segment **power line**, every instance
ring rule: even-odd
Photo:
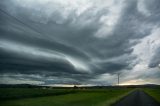
[[[41,35],[42,35],[41,32],[38,31],[29,25],[17,18],[17,17],[10,14],[4,10],[0,8],[0,11],[10,17],[22,24],[24,25],[33,31],[39,33]]]

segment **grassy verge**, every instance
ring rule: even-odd
[[[146,91],[145,92],[154,98],[156,99],[154,100],[157,100],[160,104],[160,88],[146,88],[142,90]]]
[[[118,102],[123,98],[135,90],[135,89],[130,90],[132,89],[129,90],[131,91],[125,92],[114,97],[109,99],[109,100],[106,101],[100,104],[100,106],[111,106],[116,103]]]
[[[55,95],[51,96],[39,97],[33,98],[35,97],[12,100],[9,100],[1,101],[0,106],[108,106],[113,103],[117,101],[121,98],[129,93],[132,89],[98,89],[92,90],[94,89],[90,89],[86,90],[76,90],[75,89],[76,93],[71,93],[62,95],[54,96]],[[30,93],[32,93],[31,91]]]

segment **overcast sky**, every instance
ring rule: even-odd
[[[24,83],[31,84],[54,85],[61,84],[71,84],[94,85],[113,85],[117,84],[117,74],[120,73],[120,84],[160,84],[160,68],[157,67],[160,63],[160,0],[1,0],[0,5],[0,84],[20,84]]]

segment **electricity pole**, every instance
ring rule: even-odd
[[[117,76],[118,74],[118,87],[119,85],[119,76],[120,74],[118,72]]]

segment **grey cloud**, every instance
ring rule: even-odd
[[[4,51],[1,50],[0,56],[1,58],[0,64],[0,68],[1,72],[7,72],[7,70],[12,72],[14,72],[12,71],[17,72],[17,71],[21,73],[31,73],[33,72],[34,74],[34,69],[36,74],[38,69],[38,71],[44,70],[51,71],[59,71],[64,72],[62,71],[69,73],[69,72],[73,73],[77,73],[76,72],[74,68],[68,61],[62,60],[49,60],[49,59],[47,60],[42,58],[38,58],[30,57],[30,58],[22,56],[19,56],[15,54],[8,53]]]
[[[64,52],[69,55],[76,56],[78,57],[79,55],[82,59],[83,56],[86,60],[88,58],[86,54],[76,48],[72,46],[70,46],[66,44],[60,43],[56,41],[53,39],[49,39],[45,38],[45,36],[44,34],[42,39],[41,35],[42,37],[42,34],[39,34],[35,33],[35,30],[29,29],[28,30],[28,26],[25,26],[19,22],[17,22],[14,18],[14,20],[9,18],[7,21],[8,24],[5,28],[6,23],[1,22],[4,23],[1,25],[5,25],[2,28],[4,27],[4,29],[1,29],[1,32],[2,36],[1,34],[2,39],[11,40],[11,41],[20,42],[27,45],[35,47],[39,47],[47,49],[56,50],[54,51]],[[1,12],[1,16],[3,17],[4,15],[4,19],[7,19],[5,18],[9,16],[5,16],[7,15]],[[17,28],[16,32],[13,27],[16,27]],[[17,26],[12,26],[12,25],[16,25]]]
[[[156,51],[154,55],[150,61],[149,66],[149,67],[154,68],[154,67],[158,67],[158,66],[160,63],[160,46]]]
[[[156,4],[160,3],[155,0],[151,3],[145,2],[146,7],[152,14],[152,16],[145,16],[138,10],[137,6],[139,1],[137,0],[131,1],[124,0],[124,7],[120,13],[120,15],[116,22],[111,34],[103,37],[99,38],[94,34],[106,24],[99,21],[103,16],[107,16],[109,13],[108,7],[104,7],[100,8],[94,6],[89,8],[79,15],[76,14],[76,10],[69,11],[65,18],[59,10],[47,10],[51,13],[47,13],[43,10],[36,10],[36,7],[28,8],[23,7],[18,5],[16,1],[11,0],[5,1],[5,0],[0,3],[1,7],[0,16],[0,39],[1,37],[0,44],[2,41],[7,42],[13,42],[17,45],[21,45],[35,49],[35,51],[33,49],[29,54],[20,55],[21,51],[14,52],[7,47],[0,48],[1,52],[0,53],[0,73],[8,73],[33,74],[40,73],[44,78],[38,80],[43,80],[47,77],[51,77],[55,78],[55,81],[43,81],[47,84],[52,83],[72,83],[79,83],[83,82],[87,83],[91,79],[93,79],[102,74],[106,73],[113,74],[120,71],[126,70],[130,70],[134,67],[133,62],[136,58],[132,53],[134,51],[133,48],[138,43],[138,40],[150,35],[153,25],[157,22],[159,15],[157,14],[159,10],[158,4],[152,9],[152,4]],[[34,57],[31,52],[37,52],[36,49],[40,49],[43,52],[47,53],[52,54],[51,50],[60,54],[56,54],[62,58],[60,59],[54,59],[48,57],[44,57],[40,55]],[[153,65],[158,64],[157,55],[152,59],[155,61]],[[88,68],[87,71],[89,72],[84,72],[83,67]],[[70,61],[65,57],[70,57],[74,59]],[[137,40],[137,42],[131,43],[132,40]],[[64,8],[58,7],[56,8],[64,10],[62,9]],[[76,65],[80,67],[82,68],[76,68]],[[9,7],[12,2],[14,4]],[[58,78],[61,79],[58,82]],[[98,60],[99,62],[94,62]],[[158,54],[159,52],[155,53]]]

